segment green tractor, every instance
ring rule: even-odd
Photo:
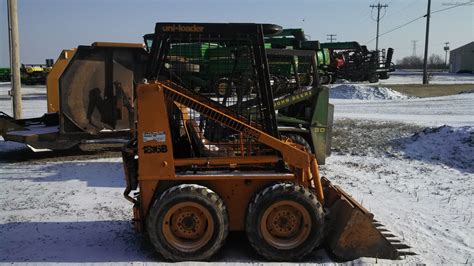
[[[10,81],[11,72],[10,68],[0,68],[0,82],[6,82]]]
[[[269,35],[265,36],[265,41],[268,46],[272,48],[283,49],[306,50],[311,50],[316,52],[317,57],[316,64],[317,62],[319,81],[322,84],[328,84],[335,80],[335,74],[332,62],[333,63],[329,49],[325,48],[321,48],[319,41],[315,41],[307,40],[303,30],[301,29],[283,29],[280,33],[273,35]]]

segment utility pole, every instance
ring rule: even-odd
[[[427,10],[426,19],[426,25],[425,44],[424,58],[423,71],[423,84],[427,84],[429,83],[428,78],[427,68],[428,54],[429,34],[430,21],[431,11],[431,0],[428,0]]]
[[[8,23],[10,47],[11,71],[11,77],[12,91],[10,94],[13,98],[13,115],[15,119],[21,119],[22,115],[22,105],[21,90],[20,67],[19,38],[18,24],[17,9],[17,0],[7,0],[8,6]]]
[[[336,34],[327,34],[327,40],[331,42],[329,43],[331,43],[337,39],[335,37],[338,35]]]
[[[416,52],[417,44],[418,40],[413,40],[411,41],[413,46],[413,50],[412,54],[415,58],[416,54]]]
[[[389,6],[387,5],[382,5],[379,3],[376,5],[370,5],[371,8],[377,8],[377,17],[376,21],[377,23],[376,40],[376,51],[378,51],[379,37],[379,23],[381,18],[380,15],[380,11],[383,7],[385,9]],[[385,12],[384,14],[382,17],[385,15]]]
[[[450,43],[448,42],[443,43],[445,44],[444,48],[445,54],[445,67],[449,66],[448,65],[447,62],[447,58],[448,52],[450,49],[448,45]]]

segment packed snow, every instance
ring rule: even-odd
[[[335,122],[342,135],[334,136],[347,141],[347,149],[339,147],[322,167],[322,173],[353,196],[375,215],[377,219],[412,248],[418,255],[404,257],[401,261],[378,260],[374,258],[361,258],[351,263],[418,264],[471,264],[474,259],[474,223],[473,219],[474,181],[474,93],[428,98],[412,99],[380,88],[371,92],[359,85],[340,84],[357,91],[350,96],[344,94],[339,98],[332,97],[331,101],[335,106]],[[45,153],[33,157],[23,145],[0,140],[0,263],[116,263],[120,264],[162,262],[145,237],[134,233],[130,220],[132,216],[131,204],[121,196],[125,185],[121,159],[117,157],[99,159],[88,156],[51,156]],[[265,261],[251,249],[243,234],[231,234],[226,244],[213,260],[218,264],[260,264]],[[46,99],[43,87],[26,88],[23,105],[25,117],[41,116],[46,110]],[[324,250],[317,250],[302,263],[335,263]],[[0,85],[0,110],[11,115],[11,103],[6,93],[8,85]],[[196,262],[184,263],[193,266]]]
[[[388,88],[382,87],[375,87],[362,85],[352,84],[340,84],[338,85],[334,85],[330,87],[330,98],[335,99],[349,99],[372,100],[386,100],[405,99],[409,98],[409,97],[401,93]]]

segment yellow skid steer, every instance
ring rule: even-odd
[[[145,75],[147,79],[137,85],[135,95],[135,113],[131,140],[123,149],[123,159],[127,185],[123,196],[133,204],[134,224],[137,231],[146,233],[158,253],[170,261],[208,260],[222,247],[229,231],[244,231],[252,247],[261,255],[270,261],[289,261],[300,260],[317,248],[324,246],[339,259],[349,260],[361,257],[396,259],[403,255],[413,254],[406,245],[382,228],[369,212],[344,191],[319,174],[318,163],[314,155],[303,146],[281,135],[277,124],[268,65],[263,36],[278,33],[282,29],[278,25],[241,23],[235,24],[213,23],[157,23],[150,48]],[[218,83],[232,89],[224,94],[210,87]]]

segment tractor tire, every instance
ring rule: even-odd
[[[382,72],[381,74],[380,72],[379,78],[382,79],[388,79],[390,78],[390,74],[387,72]]]
[[[166,259],[173,261],[188,261],[207,260],[212,256],[222,247],[228,234],[228,216],[226,207],[222,199],[214,192],[206,187],[194,184],[183,184],[169,188],[160,197],[155,200],[151,208],[146,221],[146,228],[150,239],[156,250]]]
[[[370,76],[368,80],[370,83],[377,83],[379,80],[379,75],[375,73],[371,75]]]
[[[298,184],[290,183],[278,183],[265,188],[255,196],[249,205],[246,218],[246,233],[250,243],[257,252],[268,260],[273,261],[296,261],[302,259],[320,245],[323,239],[324,215],[323,209],[313,193],[308,189]]]
[[[306,86],[313,86],[314,80],[314,75],[311,73],[310,73],[306,74],[306,76],[305,81],[303,85]]]
[[[234,89],[234,84],[228,78],[224,77],[216,81],[214,86],[216,95],[219,97],[227,97],[231,96]]]
[[[320,78],[320,84],[327,85],[325,84],[330,84],[331,80],[330,76],[328,75],[320,75],[319,80]]]
[[[311,146],[307,140],[303,137],[301,135],[295,134],[283,134],[283,136],[288,138],[294,143],[296,143],[303,146],[306,150],[307,151],[313,153],[313,150]]]

